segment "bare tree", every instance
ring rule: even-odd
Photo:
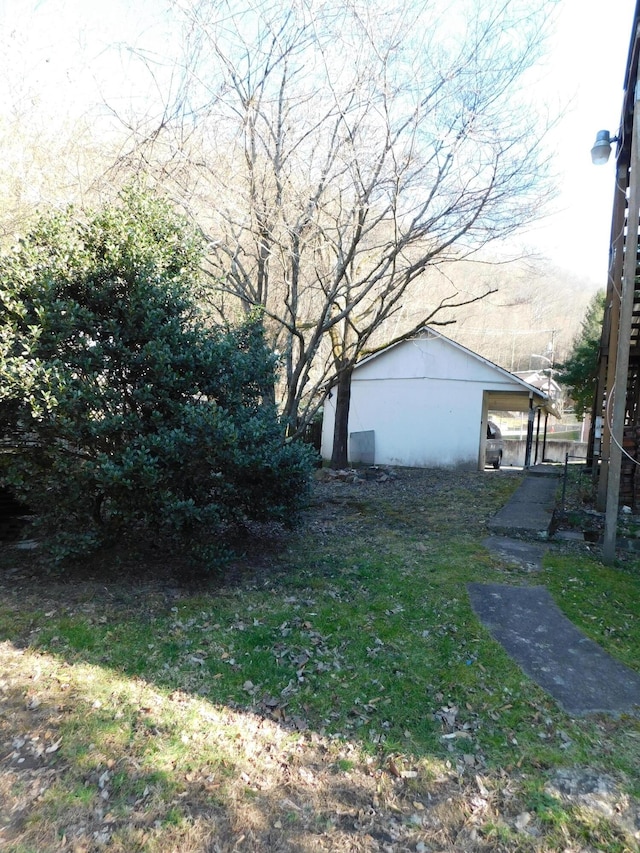
[[[283,413],[294,431],[310,421],[332,383],[338,388],[333,465],[346,465],[350,377],[358,358],[431,323],[453,322],[455,308],[485,296],[489,290],[460,295],[454,288],[406,326],[389,334],[389,321],[422,287],[428,267],[468,256],[534,217],[548,188],[540,122],[525,97],[526,79],[542,48],[549,1],[511,0],[435,0],[412,3],[309,0],[250,2],[175,0],[185,22],[185,60],[178,76],[183,85],[163,113],[162,130],[145,136],[144,155],[151,164],[164,149],[162,171],[199,221],[211,245],[208,269],[214,283],[212,297],[226,317],[230,310],[261,310],[284,362]]]

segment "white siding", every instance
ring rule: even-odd
[[[353,373],[349,425],[349,433],[371,430],[375,431],[375,463],[413,467],[478,467],[481,442],[484,391],[523,391],[523,386],[508,373],[438,335],[404,342],[362,363]],[[335,389],[325,405],[323,425],[322,455],[326,460],[331,457],[335,407]]]

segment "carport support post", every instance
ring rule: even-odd
[[[527,434],[525,456],[524,467],[526,468],[530,467],[531,461],[531,456],[533,437],[533,433],[535,413],[533,406],[533,396],[530,392],[529,399],[529,406],[527,430]]]
[[[485,467],[485,461],[488,423],[488,409],[487,392],[483,392],[481,420],[480,439],[480,444],[478,460],[478,470],[483,471]]]
[[[545,411],[545,416],[543,437],[542,460],[543,464],[546,460],[546,454],[547,434],[548,418],[549,414],[548,411]]]

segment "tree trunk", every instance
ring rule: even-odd
[[[348,442],[348,425],[353,367],[349,367],[340,371],[338,375],[338,381],[335,387],[336,401],[333,443],[331,466],[334,469],[346,468],[348,464],[347,450]]]

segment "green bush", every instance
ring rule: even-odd
[[[0,455],[3,480],[32,507],[64,553],[79,551],[123,535],[152,532],[197,549],[215,543],[227,527],[250,520],[289,522],[306,496],[311,461],[305,448],[285,441],[283,428],[271,403],[276,360],[265,344],[259,318],[231,331],[209,325],[197,309],[200,241],[165,201],[131,190],[95,214],[80,216],[72,210],[42,217],[31,233],[0,258],[0,435],[8,436],[11,450]]]

